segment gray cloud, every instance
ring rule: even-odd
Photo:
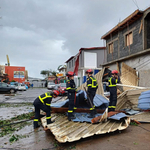
[[[107,0],[103,1],[95,0],[73,0],[58,0],[54,1],[44,0],[28,0],[24,1],[18,0],[1,0],[1,6],[0,13],[2,17],[0,21],[1,26],[0,29],[0,42],[1,40],[0,48],[1,52],[0,59],[0,64],[3,65],[6,63],[6,55],[8,54],[10,58],[11,65],[18,66],[25,66],[29,73],[29,76],[40,77],[40,71],[44,69],[51,69],[56,70],[59,65],[64,63],[70,56],[77,54],[79,49],[83,47],[104,46],[102,40],[100,40],[101,36],[112,28],[120,21],[121,21],[137,9],[136,5],[134,4],[132,0]],[[136,0],[140,9],[145,9],[150,6],[149,0]]]

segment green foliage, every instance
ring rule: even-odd
[[[8,134],[11,134],[15,131],[21,129],[28,124],[31,124],[27,122],[23,122],[16,124],[8,125],[14,122],[15,121],[29,119],[35,114],[32,112],[27,114],[22,114],[12,118],[8,120],[0,120],[0,126],[3,126],[0,131],[0,137],[2,137]]]
[[[12,135],[10,139],[9,138],[9,142],[13,143],[14,142],[19,140],[19,135]]]
[[[134,122],[130,122],[130,125],[138,126],[138,124]]]

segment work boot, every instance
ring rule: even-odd
[[[55,122],[56,121],[51,121],[51,119],[48,119],[47,121],[47,125]]]
[[[89,114],[88,118],[94,118],[95,116],[94,110],[90,110],[90,116]]]
[[[38,126],[38,121],[34,121],[33,124],[35,130],[37,128],[41,126],[39,124]]]
[[[74,113],[68,113],[68,120],[71,121],[71,120],[77,118],[72,114]]]

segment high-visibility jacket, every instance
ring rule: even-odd
[[[112,77],[110,77],[108,81],[109,83],[109,87],[116,87],[116,84],[120,82],[120,77],[117,78],[119,79],[116,79]]]
[[[88,92],[92,91],[96,91],[98,87],[97,80],[92,76],[91,76],[87,78],[87,82]]]
[[[66,90],[70,93],[74,93],[76,90],[77,92],[76,87],[74,80],[67,80],[66,86]]]
[[[45,105],[50,106],[52,99],[52,95],[48,92],[49,93],[45,93],[41,95],[38,97],[41,102]]]

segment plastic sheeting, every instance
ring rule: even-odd
[[[110,117],[109,118],[109,119],[118,120],[122,119],[123,118],[127,117],[127,115],[123,113],[119,113],[114,115]]]
[[[140,96],[139,97],[138,104],[138,108],[142,109],[143,110],[149,110],[150,108],[150,90],[148,91],[142,92]]]
[[[88,118],[89,114],[87,113],[74,113],[74,114],[76,118],[71,121],[78,122],[87,122],[91,123],[91,119],[93,118]],[[96,114],[95,117],[102,115],[103,114]]]
[[[89,106],[86,102],[85,99],[87,99],[87,96],[85,91],[80,90],[76,95],[76,107],[79,108],[89,108]],[[102,96],[97,94],[96,94],[94,98],[94,104],[96,108],[102,109],[106,109],[108,107],[109,103],[109,101]],[[68,107],[68,103],[69,101],[67,98],[67,100],[55,103],[53,103],[52,102],[51,107],[58,107],[56,108],[64,107]]]

